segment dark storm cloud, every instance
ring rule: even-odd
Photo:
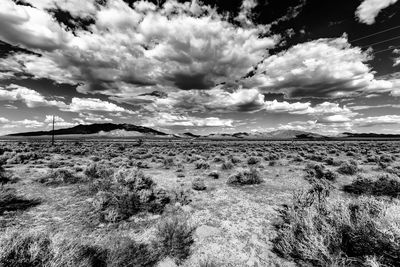
[[[201,89],[208,89],[214,86],[214,84],[212,81],[208,80],[207,75],[203,73],[197,74],[192,74],[178,73],[173,76],[168,78],[167,79],[174,82],[175,85],[179,88],[184,90]]]

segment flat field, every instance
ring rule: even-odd
[[[57,141],[54,147],[44,141],[12,141],[0,142],[0,177],[1,184],[0,207],[0,266],[323,266],[400,266],[400,203],[397,198],[400,191],[400,141],[331,141],[327,142],[299,141],[189,141],[145,140],[140,146],[135,142],[90,140]]]

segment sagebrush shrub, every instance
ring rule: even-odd
[[[101,179],[96,182],[101,182],[97,187],[99,190],[93,199],[93,205],[95,209],[99,214],[101,220],[112,222],[117,222],[121,220],[124,220],[137,213],[143,211],[158,213],[162,212],[165,206],[171,202],[171,197],[164,189],[157,188],[155,183],[151,178],[146,176],[142,171],[135,169],[131,170],[120,170],[113,175],[112,179]]]
[[[246,169],[240,170],[236,173],[230,176],[227,181],[227,184],[234,185],[246,185],[259,184],[263,182],[263,180],[261,177],[261,175],[258,170],[254,168],[249,168],[251,169]]]
[[[203,160],[201,160],[195,163],[195,168],[198,169],[208,169],[210,168],[210,164],[207,162]]]
[[[338,173],[345,175],[355,175],[358,171],[358,167],[356,162],[351,162],[351,161],[349,162],[345,162],[341,164],[337,170]]]
[[[19,267],[40,267],[48,265],[53,256],[51,248],[51,240],[49,236],[41,232],[36,233],[30,232],[20,232],[14,231],[3,234],[0,241],[0,266]]]
[[[173,215],[165,218],[157,227],[156,235],[157,245],[161,255],[165,257],[168,256],[175,259],[179,264],[190,255],[191,246],[194,242],[193,234],[195,229],[188,221],[188,219],[184,216]]]
[[[370,198],[364,198],[347,201],[336,199],[318,201],[314,193],[294,194],[293,202],[280,210],[279,220],[274,224],[278,235],[273,241],[275,252],[282,257],[295,261],[300,265],[325,266],[353,266],[354,262],[359,262],[361,267],[371,258],[379,259],[379,263],[389,266],[397,266],[400,250],[400,234],[399,230],[387,215],[386,211],[389,207],[386,203]]]
[[[202,191],[207,189],[206,185],[204,181],[204,179],[198,178],[197,178],[192,181],[192,189],[196,190],[197,191]]]
[[[363,194],[368,195],[382,196],[397,197],[400,195],[400,178],[392,175],[385,174],[379,176],[378,179],[374,180],[373,179],[359,176],[350,184],[344,186],[343,189],[346,192],[355,194],[359,195]]]

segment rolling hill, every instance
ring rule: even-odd
[[[56,135],[85,135],[92,134],[109,133],[114,132],[117,130],[128,132],[135,132],[144,135],[162,136],[166,136],[168,134],[153,129],[151,128],[129,124],[121,124],[105,123],[102,124],[79,125],[69,128],[55,130],[54,133]],[[53,131],[37,131],[35,132],[29,132],[10,134],[7,136],[36,136],[51,135]]]

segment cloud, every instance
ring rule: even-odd
[[[135,2],[132,7],[121,0],[108,1],[106,5],[96,5],[96,8],[83,8],[95,20],[89,31],[79,29],[74,32],[75,36],[54,21],[45,9],[54,5],[55,1],[31,1],[37,8],[16,5],[10,0],[6,0],[9,6],[22,11],[34,9],[44,14],[43,19],[37,22],[38,29],[45,28],[56,36],[39,36],[42,44],[47,44],[51,47],[34,46],[30,43],[21,41],[31,39],[26,37],[31,32],[31,28],[21,26],[20,19],[9,20],[9,25],[1,29],[17,29],[22,45],[27,48],[42,48],[42,57],[21,55],[6,59],[16,65],[16,69],[31,74],[36,78],[45,77],[60,82],[79,84],[78,91],[87,93],[98,92],[110,95],[118,94],[122,83],[131,85],[130,90],[145,86],[176,87],[183,90],[196,89],[210,89],[219,83],[238,80],[249,72],[253,66],[267,55],[269,49],[277,44],[280,36],[268,36],[265,28],[254,26],[244,28],[230,23],[225,17],[209,6],[201,4],[196,1],[183,3],[169,0],[159,7],[145,1]],[[27,16],[23,25],[35,25],[35,16]],[[67,9],[74,13],[76,8],[63,2],[59,7]],[[24,67],[27,63],[35,61],[41,64]],[[56,24],[57,28],[52,31],[51,24]]]
[[[345,106],[341,107],[338,103],[324,102],[319,104],[318,104],[313,107],[310,106],[305,109],[297,111],[295,111],[292,113],[299,114],[318,115],[322,115],[329,114],[353,116],[357,115],[357,113],[354,113],[352,110]]]
[[[367,127],[379,125],[385,125],[400,124],[400,115],[385,115],[381,116],[374,116],[370,117],[360,118],[354,120],[354,124],[360,127]]]
[[[32,108],[43,106],[55,106],[60,107],[64,106],[64,103],[59,101],[46,99],[45,97],[34,90],[13,84],[2,88],[0,86],[0,101],[21,101],[27,105],[27,107]]]
[[[246,26],[252,25],[253,24],[252,19],[252,11],[258,4],[256,0],[243,0],[242,3],[240,10],[240,11],[235,19],[243,25]]]
[[[394,58],[394,62],[393,67],[400,65],[400,49],[394,49],[393,52],[394,53],[398,56]]]
[[[73,119],[81,124],[94,123],[98,123],[102,122],[103,123],[108,122],[112,122],[113,120],[104,116],[105,115],[96,114],[88,112],[82,112],[84,113],[79,113],[79,117],[81,117]]]
[[[296,45],[276,55],[268,57],[258,65],[256,73],[253,77],[244,80],[245,86],[249,88],[256,87],[265,92],[276,92],[285,93],[287,97],[325,97],[336,98],[349,96],[375,90],[379,90],[390,87],[391,83],[387,81],[375,80],[374,75],[370,67],[365,63],[372,58],[367,52],[363,52],[360,48],[352,47],[348,42],[347,37],[343,37],[334,39],[320,39]]]
[[[130,110],[124,108],[113,103],[94,98],[83,98],[73,97],[70,104],[67,104],[64,102],[56,100],[48,100],[42,95],[36,91],[28,88],[13,84],[10,85],[3,88],[3,90],[0,86],[0,101],[21,101],[27,105],[27,107],[31,108],[51,106],[56,107],[62,111],[76,112],[89,111],[96,111],[117,113],[121,112],[129,114],[137,114]]]
[[[229,119],[221,119],[216,117],[198,118],[200,117],[189,116],[182,114],[172,114],[163,112],[158,114],[157,117],[147,118],[148,122],[143,125],[150,127],[154,127],[156,126],[163,127],[180,126],[191,127],[233,127],[233,120]]]
[[[40,49],[50,51],[60,48],[74,36],[61,27],[48,13],[43,10],[24,5],[17,5],[13,0],[2,0],[0,12],[0,35],[1,39],[15,45],[21,45],[33,49]]]
[[[0,117],[0,123],[3,124],[7,123],[10,121],[6,118],[2,117]]]
[[[357,7],[356,15],[359,21],[366,24],[371,25],[375,23],[375,18],[377,17],[381,10],[382,10],[397,2],[397,0],[364,0],[358,8]]]
[[[67,62],[64,62],[60,59],[57,64],[55,58],[54,60],[46,56],[42,56],[31,54],[26,54],[18,53],[16,54],[12,54],[5,58],[0,61],[0,72],[9,72],[8,77],[4,77],[4,79],[9,78],[15,78],[15,75],[37,79],[44,78],[50,79],[58,82],[59,83],[72,84],[76,84],[80,80],[75,77],[80,75],[76,73],[76,69],[72,67],[68,66]]]
[[[83,98],[73,97],[70,104],[60,110],[67,111],[75,112],[88,111],[93,111],[114,112],[123,112],[131,114],[135,114],[135,112],[128,110],[113,103],[93,98]]]
[[[57,127],[70,127],[75,126],[78,124],[76,123],[68,122],[66,121],[62,118],[58,116],[54,116],[54,126]],[[47,123],[47,127],[52,127],[53,125],[53,115],[46,115],[44,122],[45,123]]]
[[[32,6],[42,10],[51,9],[60,9],[69,12],[72,16],[77,17],[86,17],[93,16],[97,10],[97,6],[96,1],[92,0],[87,0],[83,1],[79,0],[65,0],[61,1],[57,0],[23,0],[27,3],[31,4]]]

